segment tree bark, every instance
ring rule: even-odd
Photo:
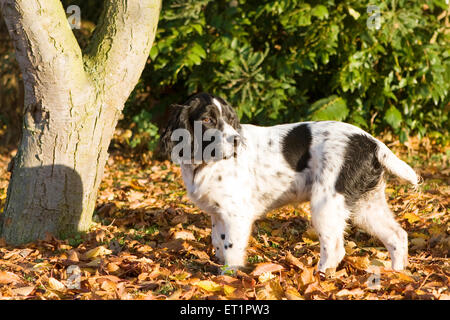
[[[89,230],[99,186],[108,154],[107,150],[120,114],[126,100],[136,84],[145,65],[154,39],[162,0],[115,0],[105,1],[105,7],[90,44],[83,55],[70,28],[60,0],[0,0],[1,9],[16,50],[16,57],[23,75],[25,92],[23,133],[12,168],[12,174],[4,212],[0,217],[0,232],[8,243],[18,244],[41,239],[48,233],[61,237],[66,237],[76,232]]]

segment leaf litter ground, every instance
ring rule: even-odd
[[[0,238],[0,299],[301,299],[449,299],[450,273],[449,255],[450,247],[449,209],[450,148],[438,147],[427,139],[411,139],[406,147],[396,143],[392,137],[386,136],[382,139],[399,155],[416,169],[425,180],[419,190],[414,190],[389,176],[386,195],[397,219],[409,234],[409,266],[405,272],[391,272],[389,255],[380,242],[354,227],[349,226],[346,244],[347,255],[334,273],[320,277],[314,273],[319,257],[319,245],[316,234],[311,226],[309,204],[290,206],[275,211],[255,224],[248,250],[248,268],[235,274],[220,275],[223,268],[215,259],[211,244],[211,223],[208,215],[197,209],[187,198],[180,175],[180,168],[167,162],[157,162],[145,153],[137,155],[123,149],[113,152],[107,164],[94,215],[94,224],[89,232],[66,240],[58,240],[49,234],[45,240],[17,247],[9,246]],[[14,153],[3,150],[0,160],[0,198],[4,206],[9,176],[6,166]],[[118,135],[115,143],[121,143]]]

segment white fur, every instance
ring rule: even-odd
[[[217,107],[219,111],[220,115],[222,115],[222,105],[220,103],[217,99],[213,98],[212,101]]]
[[[401,178],[409,182],[415,186],[417,186],[418,182],[418,177],[413,169],[403,161],[398,158],[382,143],[378,141],[379,148],[378,153],[378,158],[381,163],[391,172]]]
[[[348,139],[348,134],[355,133],[369,135],[357,127],[339,122],[326,121],[310,123],[312,142],[309,150],[311,155],[307,168],[300,172],[294,171],[285,160],[282,151],[282,140],[288,131],[299,123],[267,127],[260,127],[252,125],[242,125],[240,132],[242,142],[235,157],[209,163],[199,166],[188,164],[181,165],[183,179],[190,199],[202,210],[211,215],[212,221],[212,242],[218,258],[231,268],[237,268],[245,264],[245,252],[254,221],[271,210],[287,204],[307,201],[311,202],[312,223],[319,235],[320,245],[320,259],[318,270],[323,272],[327,269],[336,267],[345,255],[344,242],[344,230],[349,217],[355,223],[380,239],[390,252],[393,262],[392,267],[397,270],[403,269],[407,262],[407,235],[395,220],[386,202],[383,183],[359,201],[356,211],[351,212],[346,208],[344,196],[336,192],[335,183],[344,160],[344,154]],[[396,157],[380,142],[376,140],[380,147],[379,157],[385,167],[411,182],[415,181],[411,173],[412,169]],[[326,152],[327,157],[326,168],[322,159]],[[237,134],[231,131],[229,125],[227,135]],[[327,139],[325,131],[331,136]]]

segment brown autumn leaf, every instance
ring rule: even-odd
[[[405,219],[410,223],[412,224],[421,220],[420,217],[419,217],[415,214],[411,212],[408,212],[404,214],[403,217]]]
[[[421,249],[425,248],[427,245],[427,240],[423,239],[425,238],[420,238],[418,237],[410,240],[410,242],[413,246],[414,248]]]
[[[336,270],[334,277],[335,275],[335,279],[344,278],[348,277],[348,275],[345,269],[341,269],[337,271]]]
[[[298,289],[292,288],[294,287],[290,287],[285,291],[285,295],[288,300],[304,300],[304,299],[297,290]]]
[[[28,296],[32,293],[35,288],[35,286],[27,286],[23,287],[20,287],[12,289],[13,294],[15,295],[24,296]]]
[[[136,206],[132,208],[134,208],[138,207],[139,202],[144,198],[145,194],[139,191],[136,191],[132,189],[128,191],[127,196],[128,201]]]
[[[195,250],[190,250],[189,253],[196,256],[200,259],[204,260],[208,260],[210,259],[209,255],[205,252],[200,250],[197,250],[193,249]]]
[[[232,286],[238,285],[242,282],[238,279],[237,278],[226,275],[219,275],[215,280],[216,282],[229,285],[234,285]]]
[[[397,278],[401,280],[402,281],[411,282],[415,282],[415,279],[410,276],[404,272],[396,272],[395,274]]]
[[[346,259],[346,261],[350,263],[350,264],[358,269],[362,270],[366,270],[370,264],[369,257],[367,256],[348,256],[344,259]]]
[[[363,290],[359,288],[356,288],[351,290],[345,289],[343,289],[336,293],[335,295],[339,297],[348,296],[360,296],[364,295],[364,291]]]
[[[101,286],[100,284],[101,289],[105,290],[106,291],[114,291],[117,287],[116,283],[115,282],[108,279],[103,279],[105,280],[101,281]],[[98,279],[97,281],[99,281]]]
[[[315,269],[312,267],[305,267],[301,273],[299,279],[302,286],[305,286],[316,281],[315,273],[314,275]]]
[[[236,288],[232,286],[228,285],[224,284],[226,285],[223,285],[224,294],[227,296],[230,296],[235,292]]]
[[[194,235],[191,231],[185,230],[178,230],[180,231],[175,231],[173,234],[173,238],[176,239],[188,240],[195,241],[196,239]]]
[[[321,291],[323,290],[318,281],[314,281],[314,282],[308,284],[305,290],[304,291],[304,295],[310,297],[315,294],[320,294],[324,293]]]
[[[105,230],[101,229],[95,232],[95,238],[97,242],[103,242],[106,236],[106,234]]]
[[[284,296],[284,291],[278,279],[275,279],[271,281],[270,280],[269,285],[273,293],[277,299],[282,299]]]
[[[302,235],[302,237],[304,237],[314,242],[319,240],[318,237],[317,232],[311,225]]]
[[[65,291],[66,288],[65,285],[56,279],[52,277],[48,279],[48,283],[50,288],[57,291]]]
[[[223,290],[222,289],[222,285],[210,280],[201,280],[203,281],[198,281],[195,285],[200,288],[209,292],[214,292]]]
[[[68,253],[67,260],[69,260],[75,262],[79,262],[79,256],[76,250],[70,250]]]
[[[336,290],[337,288],[335,282],[330,280],[328,281],[321,281],[320,284],[321,288],[322,286],[323,291],[327,292]]]
[[[357,244],[355,242],[351,241],[347,241],[345,245],[345,248],[346,254],[351,255],[356,251],[358,251],[359,250]]]
[[[87,259],[92,259],[101,256],[108,255],[112,253],[112,250],[105,248],[107,247],[102,246],[98,246],[98,247],[92,249],[88,251],[84,254],[84,258]]]
[[[29,249],[24,249],[19,251],[19,255],[24,258],[25,258],[31,253],[32,253],[33,250]]]
[[[21,281],[20,277],[15,274],[11,272],[5,271],[0,271],[0,284],[13,284]]]
[[[274,280],[272,280],[266,284],[262,287],[261,287],[256,290],[256,298],[259,300],[281,300],[284,295],[283,289],[282,288],[278,281]]]
[[[183,249],[186,249],[184,245],[185,241],[181,239],[176,239],[160,244],[161,249],[162,248],[167,248],[168,250],[179,251]]]
[[[17,257],[19,252],[17,250],[14,250],[10,251],[5,254],[4,253],[3,259],[8,260],[12,258],[15,259],[13,258]]]
[[[146,181],[138,180],[132,180],[130,183],[130,187],[134,190],[144,192],[146,191],[146,187],[143,185],[145,182]]]
[[[294,256],[292,255],[290,251],[288,251],[286,255],[286,260],[291,264],[297,267],[302,270],[305,268],[305,265],[301,262]]]
[[[450,294],[442,294],[439,296],[439,300],[450,300]]]
[[[227,288],[235,288],[225,285],[224,286],[224,291],[225,295],[228,299],[241,300],[248,300],[248,297],[243,289],[239,288],[233,290]],[[231,290],[231,294],[230,291],[230,290]]]
[[[170,221],[172,225],[183,224],[189,223],[188,222],[188,215],[184,214],[183,214],[175,216],[171,221]]]
[[[381,267],[388,269],[391,268],[391,261],[382,260],[378,259],[371,259],[370,262],[370,266]]]
[[[279,271],[284,270],[284,267],[278,264],[272,263],[261,263],[256,266],[256,267],[251,273],[251,275],[255,276],[259,276],[263,274],[264,273],[270,273]]]
[[[112,272],[112,273],[117,271],[121,268],[116,264],[111,262],[107,264],[106,268],[108,272]]]
[[[179,289],[175,291],[166,299],[169,300],[179,300],[182,294],[183,294],[183,290]]]

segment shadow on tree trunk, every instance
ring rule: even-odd
[[[80,175],[72,168],[62,165],[49,165],[40,167],[13,169],[11,182],[9,186],[4,212],[0,216],[0,233],[8,243],[24,243],[45,238],[48,233],[61,238],[67,238],[80,230],[83,207],[83,185]],[[31,181],[35,183],[25,183]]]

